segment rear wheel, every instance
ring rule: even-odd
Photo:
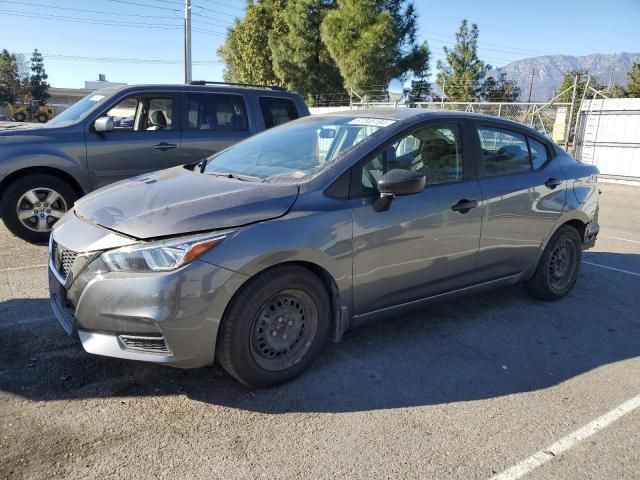
[[[327,338],[330,320],[330,302],[325,287],[318,277],[306,269],[296,265],[283,265],[262,273],[248,283],[229,306],[219,337],[217,356],[224,369],[239,381],[251,387],[266,387],[293,379],[306,369],[321,350]]]
[[[14,120],[17,122],[24,122],[26,119],[26,115],[24,114],[25,113],[19,112],[14,115]]]
[[[37,118],[38,122],[42,123],[46,123],[48,121],[48,117],[46,114],[42,113],[40,114],[38,114],[36,118]]]
[[[545,300],[556,300],[565,296],[573,287],[579,274],[582,255],[582,242],[579,234],[572,226],[564,225],[553,235],[543,253],[533,277],[524,284],[526,291],[532,296]]]
[[[52,227],[73,205],[76,195],[72,188],[60,178],[45,174],[37,174],[20,178],[9,185],[2,198],[2,219],[8,229],[17,236],[25,240],[36,243],[43,243],[47,241]]]

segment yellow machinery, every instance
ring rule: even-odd
[[[55,116],[55,112],[53,108],[42,104],[42,102],[38,100],[32,100],[28,103],[9,105],[9,106],[13,120],[18,122],[31,121],[37,121],[41,123],[45,123]]]

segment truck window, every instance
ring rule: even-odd
[[[266,129],[277,126],[300,117],[299,116],[295,104],[292,100],[284,98],[264,97],[260,97],[259,101]]]
[[[187,115],[186,128],[189,130],[222,130],[245,131],[248,127],[247,115],[244,100],[242,96],[233,94],[192,94],[187,96]]]

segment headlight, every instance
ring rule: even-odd
[[[153,242],[125,247],[104,252],[101,257],[111,271],[157,272],[174,270],[189,263],[200,255],[222,242],[229,234],[209,235]]]

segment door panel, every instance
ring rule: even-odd
[[[483,220],[478,263],[477,281],[482,282],[520,273],[529,267],[536,259],[542,243],[548,237],[561,214],[564,207],[566,182],[556,160],[552,159],[544,164],[540,169],[517,173],[481,177],[480,182],[483,199],[481,206]],[[492,171],[523,168],[529,158],[521,164],[522,159],[519,154],[511,157],[515,160],[511,167],[505,166],[509,162],[484,149],[478,162],[491,165]],[[559,185],[544,186],[547,179],[556,179],[560,181]],[[534,166],[540,160],[540,156],[531,148]],[[513,147],[511,146],[502,147],[503,152]],[[526,141],[523,150],[528,149]]]
[[[182,164],[180,157],[180,134],[177,123],[172,123],[177,106],[173,94],[155,94],[151,96],[132,95],[104,113],[114,118],[115,131],[96,133],[91,126],[86,133],[87,159],[89,168],[95,188],[129,177]]]
[[[473,284],[481,225],[481,210],[475,207],[466,213],[453,212],[452,206],[462,199],[481,199],[480,190],[476,180],[429,186],[422,193],[395,198],[387,212],[374,212],[371,199],[354,200],[353,212],[354,230],[354,255],[353,264],[355,311],[360,314],[426,297]]]
[[[354,243],[353,273],[354,277],[354,297],[356,314],[362,314],[467,286],[473,283],[478,251],[481,226],[481,211],[470,203],[467,209],[453,209],[460,201],[481,202],[481,192],[467,151],[472,151],[466,139],[467,125],[453,121],[446,124],[426,122],[394,140],[353,170],[351,192],[366,197],[353,200]],[[418,172],[426,175],[427,185],[421,193],[395,197],[388,211],[376,212],[372,204],[377,197],[377,182],[386,171],[399,168]]]
[[[245,103],[243,96],[239,94],[204,93],[200,94],[188,94],[183,96],[184,111],[181,144],[181,152],[183,163],[193,163],[222,150],[248,137],[252,134]]]

